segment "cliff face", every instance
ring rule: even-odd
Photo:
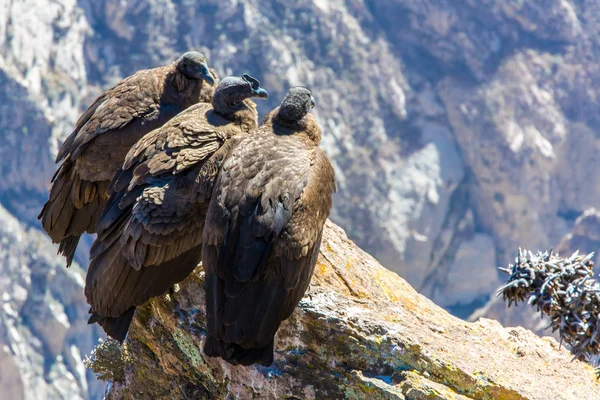
[[[128,351],[132,362],[122,371],[112,370],[117,375],[124,375],[120,382],[113,382],[108,393],[108,399],[168,399],[172,398],[219,399],[434,399],[488,400],[495,399],[574,399],[595,400],[600,387],[590,366],[577,361],[570,363],[572,356],[552,338],[540,338],[522,328],[502,328],[499,323],[486,319],[471,324],[452,316],[418,293],[400,277],[384,268],[349,241],[340,227],[328,222],[312,286],[296,311],[277,333],[275,363],[270,367],[234,367],[218,359],[206,358],[201,352],[205,329],[203,274],[200,267],[180,285],[177,293],[152,300],[139,310],[128,339]]]
[[[15,2],[3,1],[0,26],[0,200],[7,218],[29,236],[39,227],[35,217],[43,204],[58,145],[68,134],[78,115],[102,89],[136,70],[168,62],[188,48],[205,51],[212,66],[223,75],[249,72],[258,77],[271,94],[270,102],[260,104],[262,115],[279,102],[289,85],[304,84],[315,90],[318,118],[324,129],[323,146],[335,164],[340,190],[335,199],[332,219],[342,225],[353,240],[439,305],[466,319],[479,307],[478,315],[502,316],[503,322],[537,328],[538,320],[525,313],[498,314],[487,301],[501,281],[495,267],[508,263],[518,245],[532,249],[553,247],[570,234],[575,221],[600,196],[600,186],[593,177],[598,175],[598,106],[600,5],[590,0],[489,1],[327,0],[214,1],[152,0],[148,1],[30,0]],[[25,251],[24,242],[11,240],[0,245],[3,251]],[[76,257],[84,267],[88,253],[83,245]],[[9,305],[19,315],[22,306],[12,299]],[[80,380],[79,396],[88,396],[84,381]],[[52,387],[53,380],[38,380],[39,387]],[[35,267],[27,261],[22,272],[26,274]],[[93,342],[94,333],[86,328],[87,342]],[[20,366],[22,375],[35,365]],[[24,341],[39,340],[33,332]],[[48,242],[39,236],[40,250]],[[17,357],[12,349],[5,358]],[[0,273],[9,267],[0,263]],[[25,389],[25,397],[36,397]]]
[[[8,399],[59,399],[100,398],[103,391],[104,384],[96,380],[92,372],[84,368],[82,359],[96,345],[97,329],[87,326],[86,319],[88,310],[83,293],[82,271],[77,267],[66,270],[60,257],[54,256],[55,249],[37,229],[26,229],[0,205],[0,264],[2,273],[0,277],[0,289],[2,309],[0,313],[0,379],[1,397]]]

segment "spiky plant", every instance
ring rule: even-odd
[[[514,264],[500,269],[510,275],[507,283],[497,291],[510,306],[525,301],[551,320],[549,326],[553,332],[558,331],[561,341],[567,344],[575,358],[593,363],[600,353],[600,283],[593,278],[593,253],[583,256],[576,252],[570,257],[564,258],[550,251],[534,253],[520,249]]]

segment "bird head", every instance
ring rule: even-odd
[[[239,109],[248,107],[243,101],[253,97],[265,99],[269,96],[267,91],[260,87],[260,83],[257,79],[245,73],[242,77],[227,77],[222,80],[216,88],[212,101],[214,109],[221,114],[226,115]]]
[[[315,100],[310,89],[298,86],[290,89],[279,107],[278,117],[286,121],[293,122],[300,120],[309,113],[311,109],[315,107]]]
[[[202,53],[194,51],[189,51],[180,56],[180,57],[176,62],[176,69],[187,78],[193,80],[204,80],[212,86],[216,82],[208,67],[206,58]]]

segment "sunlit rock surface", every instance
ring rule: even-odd
[[[124,382],[111,384],[108,399],[168,399],[172,398],[241,399],[255,398],[268,399],[474,399],[478,400],[497,399],[571,399],[594,400],[600,388],[592,367],[579,361],[571,362],[572,355],[552,338],[541,338],[522,328],[504,328],[497,322],[485,318],[473,324],[456,318],[417,292],[400,277],[384,268],[350,241],[339,227],[328,222],[312,286],[290,319],[283,324],[277,335],[275,362],[270,368],[232,366],[219,359],[206,358],[201,351],[205,329],[203,274],[200,267],[182,284],[176,293],[153,300],[138,310],[127,341],[133,363],[125,369]]]

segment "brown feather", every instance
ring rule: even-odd
[[[190,107],[136,143],[124,158],[124,162],[112,186],[113,193],[99,224],[98,237],[91,248],[92,261],[86,284],[86,295],[96,315],[114,318],[154,296],[162,294],[174,283],[186,277],[200,261],[205,215],[217,172],[231,147],[238,139],[234,137],[257,127],[257,113],[246,110],[226,118],[216,113],[209,104],[200,104]]]
[[[106,91],[94,101],[78,120],[72,133],[65,141],[58,152],[57,161],[63,161],[52,181],[49,199],[39,216],[43,226],[54,242],[69,241],[61,246],[68,260],[72,258],[79,236],[85,232],[92,233],[108,197],[106,191],[115,173],[122,163],[130,147],[147,133],[161,126],[179,112],[204,99],[213,89],[207,89],[202,80],[189,80],[178,72],[174,63],[167,66],[139,71]],[[62,191],[68,192],[69,196],[63,196]]]
[[[277,108],[264,120],[263,125],[255,134],[242,138],[229,154],[215,184],[204,227],[203,263],[206,273],[207,332],[208,336],[204,349],[207,355],[220,357],[231,363],[246,365],[257,363],[268,365],[273,361],[273,338],[282,321],[288,318],[308,287],[314,268],[321,240],[322,229],[332,205],[331,197],[335,189],[334,171],[326,156],[318,147],[321,131],[312,114],[293,124],[277,120]]]

